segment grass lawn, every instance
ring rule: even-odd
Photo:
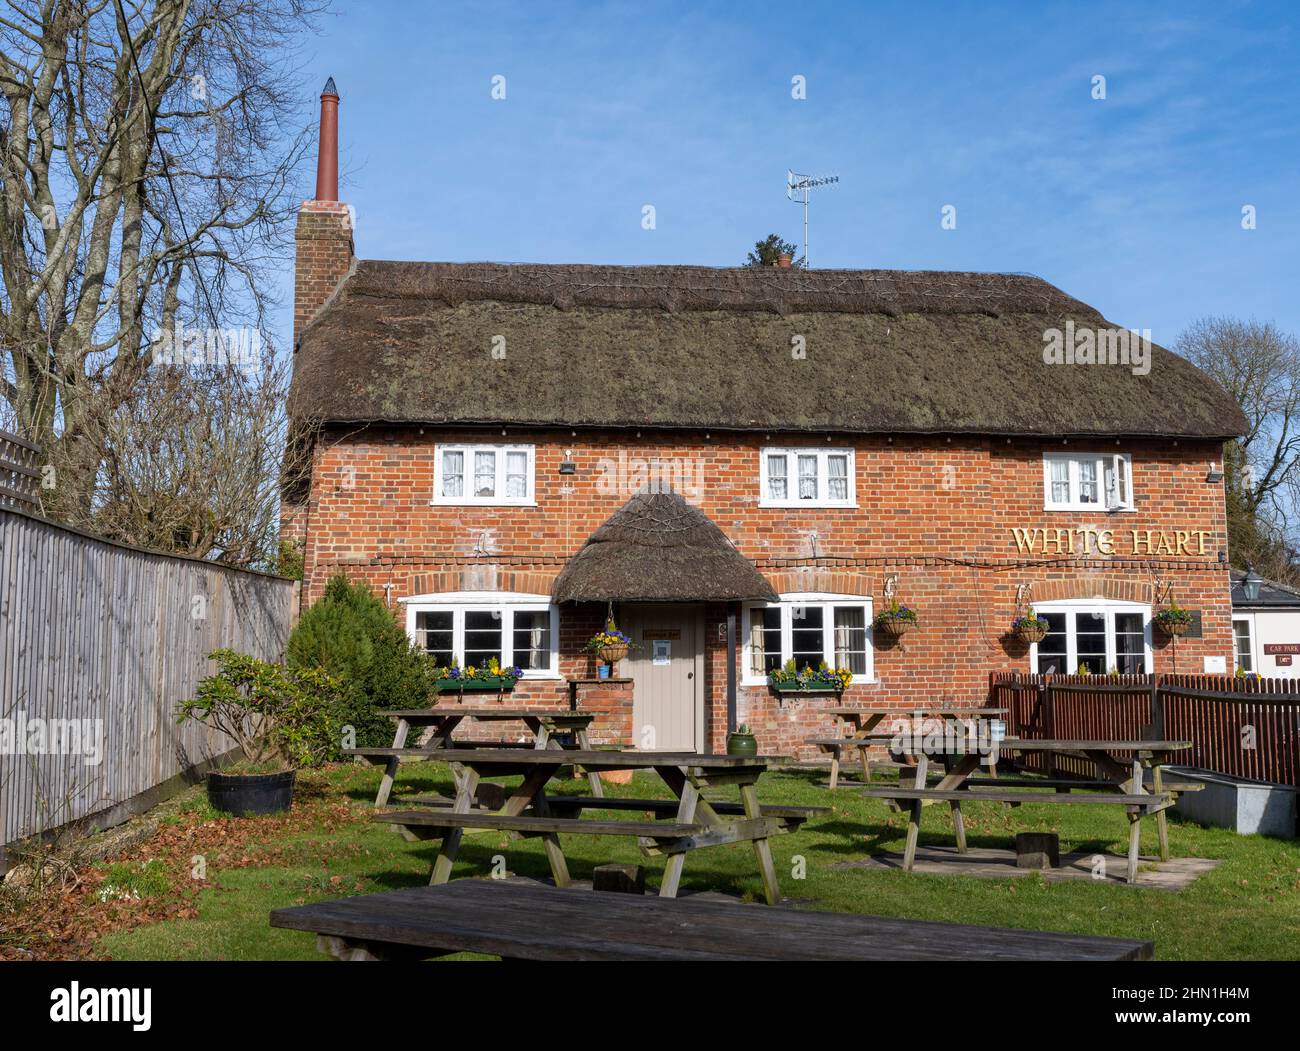
[[[1083,880],[1047,884],[1038,876],[996,880],[833,868],[832,864],[880,850],[902,850],[905,821],[879,801],[860,798],[851,788],[832,793],[815,785],[824,774],[773,771],[760,781],[760,795],[766,802],[831,806],[833,812],[771,841],[783,892],[812,908],[934,920],[1153,939],[1158,959],[1300,959],[1300,848],[1295,843],[1206,829],[1171,815],[1170,844],[1173,855],[1225,859],[1223,864],[1179,893]],[[97,942],[101,952],[116,959],[321,959],[309,934],[269,929],[266,915],[275,907],[426,883],[435,843],[407,843],[386,826],[367,820],[381,771],[369,766],[344,765],[302,776],[306,819],[266,837],[255,819],[225,819],[210,811],[199,787],[159,808],[172,843],[183,856],[187,834],[198,842],[220,831],[222,850],[202,854],[206,880],[194,901],[194,918],[168,919],[110,932]],[[1127,824],[1116,807],[1055,806],[1047,803],[1010,809],[994,803],[964,805],[970,846],[1006,846],[1017,830],[1059,831],[1062,851],[1125,852]],[[761,900],[761,888],[751,848],[743,843],[691,853],[686,862],[681,890],[715,890]],[[487,876],[499,855],[513,873],[541,877],[550,875],[540,842],[490,834],[465,838],[453,878]],[[642,859],[634,843],[621,838],[566,837],[565,848],[573,878],[589,878],[592,866],[609,861],[642,862],[656,886],[664,859]],[[403,764],[393,802],[405,794],[452,791],[450,775],[444,764]],[[921,841],[951,845],[951,819],[946,808],[927,807]],[[631,785],[606,787],[610,794],[668,797],[653,773],[638,773]],[[1155,824],[1146,820],[1143,852],[1155,853]],[[330,819],[317,823],[310,818],[312,805],[328,804]],[[569,792],[586,794],[586,781],[574,781]],[[805,878],[791,875],[803,857]],[[83,907],[102,907],[92,895]]]

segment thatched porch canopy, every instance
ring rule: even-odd
[[[551,594],[555,602],[597,602],[620,601],[659,602],[777,600],[776,592],[753,564],[738,551],[714,522],[674,491],[638,493],[593,533],[556,580]]]

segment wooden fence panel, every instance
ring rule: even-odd
[[[1194,747],[1179,760],[1180,764],[1244,778],[1300,786],[1300,685],[1294,680],[1197,675],[1123,676],[1045,676],[994,672],[990,677],[990,704],[1008,708],[1008,733],[1031,737],[1122,739],[1149,736],[1191,741]],[[1087,775],[1088,764],[1063,758],[1025,756],[1026,768]]]
[[[234,747],[227,737],[196,725],[176,726],[174,709],[212,669],[207,654],[224,646],[271,661],[283,659],[293,591],[289,580],[114,544],[11,508],[0,507],[0,872],[4,846],[35,834],[112,813],[128,802]],[[40,747],[39,731],[52,729],[89,731],[83,742],[65,738],[57,748]]]

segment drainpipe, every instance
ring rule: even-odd
[[[737,725],[737,603],[729,603],[727,614],[727,713],[728,733],[735,733]]]

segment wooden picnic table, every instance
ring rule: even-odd
[[[1121,805],[1129,818],[1128,883],[1136,882],[1141,818],[1156,816],[1161,860],[1169,860],[1166,810],[1176,802],[1177,792],[1163,783],[1162,770],[1174,753],[1191,748],[1191,742],[1154,740],[1034,739],[1011,737],[1000,740],[994,752],[1047,752],[1087,759],[1095,765],[1099,783],[1110,790],[1105,794],[1078,794],[1068,795],[1012,790],[993,781],[977,787],[970,778],[987,757],[974,750],[959,755],[945,756],[946,773],[933,787],[927,784],[929,755],[919,753],[913,788],[901,787],[866,789],[865,794],[907,805],[909,820],[903,867],[909,871],[913,866],[922,810],[931,803],[948,802],[953,814],[955,838],[959,853],[966,852],[965,828],[961,808],[962,801],[985,800],[1018,805],[1029,803]],[[1144,771],[1152,770],[1152,791],[1146,792]]]
[[[373,820],[392,824],[419,838],[442,838],[429,881],[437,885],[448,882],[465,831],[497,830],[542,838],[556,887],[565,887],[571,881],[559,838],[561,834],[632,836],[647,856],[668,856],[658,894],[667,898],[676,897],[686,855],[698,849],[730,843],[751,842],[769,904],[776,904],[781,896],[768,838],[787,832],[824,808],[765,807],[757,800],[756,783],[768,767],[764,758],[679,752],[508,750],[473,750],[457,758],[467,771],[458,783],[456,799],[449,809],[375,813]],[[639,769],[653,769],[678,799],[672,821],[593,820],[553,813],[552,804],[562,801],[545,795],[546,786],[566,764],[579,764],[589,771]],[[496,776],[523,775],[522,783],[511,791],[501,809],[476,808],[475,788],[481,775]],[[742,813],[720,813],[703,795],[705,788],[734,787],[738,792]]]
[[[858,751],[863,772],[863,784],[869,784],[871,773],[868,749],[872,744],[884,743],[886,737],[875,732],[877,726],[885,719],[935,720],[952,721],[968,718],[1005,715],[1009,709],[1002,707],[912,706],[907,707],[873,708],[843,706],[826,709],[828,713],[838,717],[840,733],[834,737],[809,739],[807,743],[814,744],[831,753],[831,769],[829,787],[833,790],[838,787],[841,751],[845,748],[854,748]]]
[[[386,805],[390,797],[400,758],[446,759],[453,764],[453,775],[457,781],[461,775],[459,760],[448,758],[446,750],[475,746],[473,742],[454,742],[451,735],[464,719],[486,722],[522,722],[533,735],[533,747],[537,749],[560,748],[590,749],[587,730],[597,713],[574,711],[570,709],[534,710],[496,706],[481,707],[448,704],[421,709],[381,710],[376,714],[397,720],[392,746],[388,748],[363,748],[347,750],[345,754],[384,764],[385,770],[375,801],[376,806]],[[422,747],[405,748],[411,727],[434,729]],[[602,796],[604,789],[597,774],[587,772],[593,795]]]
[[[1016,930],[784,908],[766,909],[735,903],[696,900],[672,901],[630,894],[593,892],[487,879],[463,880],[444,886],[414,888],[277,909],[270,913],[271,927],[316,933],[319,950],[346,960],[419,959],[466,951],[530,961],[721,960],[934,960],[957,961],[996,960],[1143,960],[1153,958],[1153,942],[1063,933]]]

